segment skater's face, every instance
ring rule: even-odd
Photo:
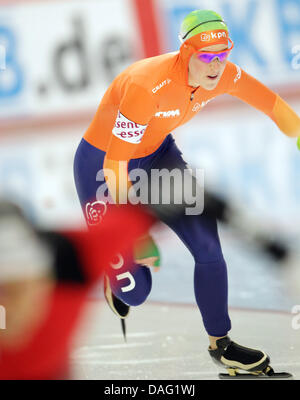
[[[200,86],[207,90],[213,90],[217,85],[224,71],[226,64],[227,60],[220,61],[218,57],[214,58],[210,63],[202,62],[198,57],[198,53],[192,55],[189,62],[189,85],[195,87]],[[218,52],[227,49],[227,46],[223,44],[217,44],[202,48],[200,52]]]

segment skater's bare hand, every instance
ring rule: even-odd
[[[158,271],[160,267],[154,265],[155,263],[158,259],[158,257],[147,257],[149,258],[137,259],[134,261],[138,264],[141,264],[150,268],[153,267],[153,271],[156,272]]]
[[[135,263],[144,265],[148,267],[152,267],[155,272],[159,270],[160,264],[160,253],[158,248],[156,244],[151,235],[147,234],[138,240],[135,246],[134,252],[135,258]]]

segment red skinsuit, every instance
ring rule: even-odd
[[[140,236],[144,235],[155,221],[153,217],[146,214],[137,207],[128,205],[118,207],[108,211],[102,223],[93,230],[85,231],[69,231],[63,233],[72,242],[80,261],[81,272],[86,279],[82,282],[58,282],[49,301],[49,308],[38,327],[34,328],[30,340],[18,348],[2,348],[0,343],[0,380],[64,379],[69,377],[69,358],[74,336],[80,327],[81,318],[92,287],[101,278],[105,265],[109,265],[111,255],[119,251],[126,253]],[[101,243],[101,250],[99,253],[99,243]]]

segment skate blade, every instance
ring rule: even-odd
[[[228,374],[226,373],[219,373],[219,378],[222,379],[266,379],[264,380],[273,379],[293,379],[293,375],[289,373],[285,372],[274,372],[270,375],[266,374],[263,372],[257,372],[253,373],[245,372],[240,373],[235,370],[230,370]]]
[[[127,305],[117,298],[112,292],[110,286],[109,278],[105,275],[104,286],[104,293],[105,299],[110,308],[113,312],[115,314],[122,319],[126,318],[128,315],[130,310],[130,306]]]
[[[126,332],[126,328],[125,319],[120,319],[121,323],[122,330],[124,341],[127,342]]]

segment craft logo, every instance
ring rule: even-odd
[[[107,206],[104,202],[99,200],[92,203],[87,202],[86,207],[86,216],[88,224],[89,225],[94,225],[99,224],[102,220],[107,210]]]
[[[168,78],[162,82],[154,88],[153,87],[152,91],[154,94],[163,87],[167,85],[171,82],[171,79]]]
[[[236,83],[241,77],[241,68],[237,65],[235,65],[237,70],[237,73],[234,79],[234,83],[236,84]]]

